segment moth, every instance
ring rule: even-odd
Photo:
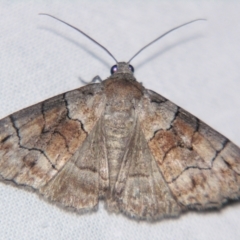
[[[121,213],[136,219],[152,221],[168,217],[176,217],[182,212],[189,210],[202,210],[214,208],[219,208],[230,200],[237,200],[240,196],[240,149],[225,137],[208,126],[197,118],[162,96],[150,90],[144,88],[135,78],[133,74],[134,69],[130,64],[131,59],[126,63],[117,61],[108,50],[80,30],[53,16],[46,14],[74,28],[95,42],[110,54],[117,63],[111,69],[111,76],[105,80],[98,83],[92,83],[78,89],[64,93],[12,114],[0,120],[0,176],[2,181],[11,182],[17,185],[30,188],[51,201],[79,212],[86,212],[97,208],[99,200],[104,199],[108,212]],[[195,20],[177,27],[162,35],[140,50],[133,58],[149,45],[176,29],[197,20]]]

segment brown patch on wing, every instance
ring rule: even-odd
[[[162,164],[165,157],[165,156],[170,149],[177,146],[178,144],[178,140],[175,134],[170,130],[169,131],[159,130],[155,135],[148,143],[148,144],[155,159],[159,164]]]
[[[3,179],[7,180],[11,180],[18,184],[28,185],[34,188],[38,188],[44,185],[63,167],[82,144],[86,138],[88,133],[86,131],[91,131],[100,116],[104,108],[105,100],[101,85],[97,84],[93,86],[90,85],[50,99],[15,113],[5,118],[0,121],[0,174]],[[89,114],[86,114],[86,109],[89,109]]]
[[[240,196],[240,149],[223,136],[184,110],[179,108],[173,118],[168,118],[167,123],[163,120],[161,107],[165,101],[163,102],[154,95],[154,100],[151,100],[152,96],[148,94],[142,104],[144,107],[144,113],[140,114],[141,124],[143,128],[146,139],[152,136],[148,142],[149,147],[172,193],[182,207],[186,208],[194,208],[201,209],[215,207],[219,207],[229,199],[235,199]],[[158,129],[154,129],[150,124],[157,126],[152,119],[153,114],[158,117]],[[162,125],[169,125],[168,129],[163,129]]]

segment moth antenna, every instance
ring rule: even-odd
[[[117,64],[118,62],[115,57],[111,54],[111,52],[102,45],[88,35],[79,29],[68,23],[60,19],[49,14],[43,13],[39,13],[39,15],[45,15],[53,18],[63,23],[79,32],[92,41],[99,46],[104,50],[114,59]]]
[[[161,35],[157,38],[151,42],[140,49],[128,62],[128,64],[131,62],[133,58],[134,58],[141,52],[146,48],[150,46],[152,44],[165,36],[171,32],[175,30],[191,23],[198,21],[206,21],[206,19],[196,19],[194,20],[193,20],[189,22],[183,24],[174,28],[173,28],[170,30]]]

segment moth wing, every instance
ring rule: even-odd
[[[215,207],[219,207],[229,199],[236,199],[240,197],[240,149],[226,138],[186,111],[182,109],[163,97],[151,91],[147,90],[142,103],[143,108],[139,115],[141,126],[151,152],[173,196],[177,201],[183,210],[188,208],[199,209],[205,209]]]
[[[103,196],[109,184],[108,181],[108,168],[104,135],[102,131],[102,122],[100,118],[83,143],[77,150],[75,153],[60,171],[44,186],[40,188],[40,193],[54,202],[58,202],[65,206],[74,208],[81,211],[89,210],[96,207],[98,203],[99,197]]]
[[[105,96],[103,92],[101,84],[92,84],[57,96],[12,114],[0,121],[0,172],[1,180],[16,183],[17,185],[28,186],[34,189],[39,189],[45,186],[51,179],[55,177],[74,155],[82,145],[84,141],[97,123],[105,106]],[[72,187],[70,182],[68,188]]]
[[[180,210],[179,206],[173,197],[160,171],[159,170],[156,162],[151,154],[144,135],[138,122],[137,121],[135,128],[125,155],[123,159],[121,167],[115,187],[112,202],[115,200],[118,210],[132,217],[139,219],[157,220],[166,216],[177,216]]]

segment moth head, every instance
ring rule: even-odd
[[[111,73],[111,75],[116,74],[121,74],[125,73],[132,74],[134,73],[134,69],[133,66],[128,63],[124,62],[118,62],[117,64],[112,66],[110,71]]]

